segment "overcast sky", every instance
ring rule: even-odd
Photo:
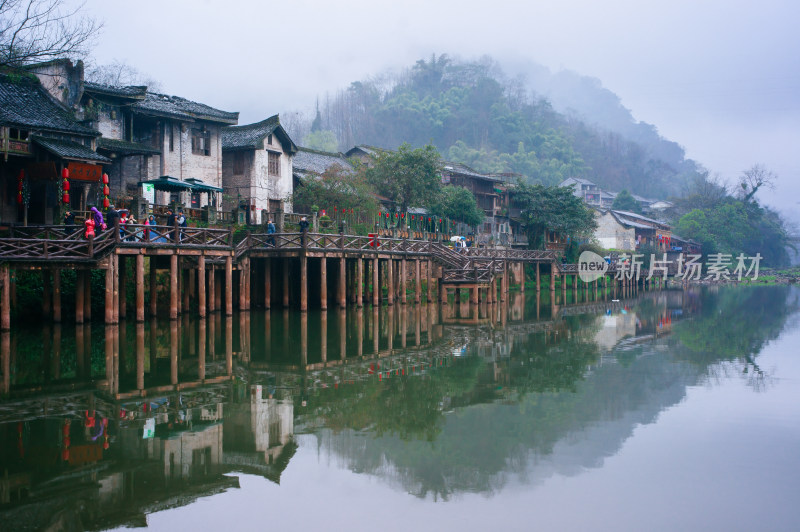
[[[795,0],[565,0],[542,2],[460,0],[443,2],[428,0],[381,1],[343,0],[336,2],[306,0],[278,3],[238,0],[217,1],[205,0],[140,0],[134,3],[87,0],[85,10],[106,22],[93,56],[101,64],[121,59],[162,82],[164,92],[193,99],[225,110],[240,111],[240,125],[257,121],[279,112],[310,109],[316,97],[387,70],[399,70],[436,52],[472,60],[486,54],[503,63],[533,60],[555,71],[566,69],[599,79],[605,87],[616,93],[637,119],[654,124],[662,135],[683,145],[689,156],[729,181],[755,163],[762,163],[779,175],[778,189],[761,197],[800,221],[800,47],[800,3]]]

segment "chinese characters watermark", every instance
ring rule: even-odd
[[[680,254],[675,259],[668,259],[666,252],[661,256],[651,253],[648,268],[645,263],[643,254],[622,254],[613,258],[609,257],[601,257],[597,254],[589,251],[584,251],[580,256],[578,264],[578,274],[584,282],[591,282],[609,273],[614,274],[616,280],[640,280],[644,273],[646,281],[655,278],[667,279],[669,275],[679,280],[741,281],[743,279],[758,280],[761,257],[760,252],[753,256],[747,256],[741,252],[735,259],[731,254],[716,253],[708,255],[706,263],[702,263],[702,254]]]

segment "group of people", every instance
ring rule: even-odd
[[[132,234],[126,234],[126,226],[139,224],[134,215],[126,209],[116,209],[114,205],[111,205],[104,216],[97,207],[91,207],[90,212],[84,222],[84,238],[88,239],[115,226],[118,219],[119,223],[120,239],[128,241],[136,241],[145,240],[155,242],[164,242],[175,239],[172,231],[159,232],[153,231],[155,238],[151,238],[149,226],[157,226],[158,224],[154,214],[149,214],[142,223],[144,227]],[[172,227],[177,226],[184,228],[188,226],[188,221],[181,208],[175,214],[170,208],[167,212],[167,226]],[[70,210],[65,210],[63,221],[66,236],[74,234],[77,228],[75,221],[75,214]],[[183,239],[183,231],[180,231],[180,238]]]

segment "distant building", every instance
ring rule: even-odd
[[[340,153],[327,152],[303,147],[299,147],[297,152],[294,157],[293,166],[293,179],[295,188],[299,187],[309,180],[318,179],[327,172],[332,171],[338,172],[342,175],[347,175],[353,173],[353,168],[351,163],[344,154]],[[309,213],[311,205],[294,205],[295,212],[302,212]]]
[[[280,123],[278,114],[260,122],[247,125],[225,128],[222,133],[223,171],[222,185],[229,200],[226,209],[237,208],[247,210],[247,223],[258,224],[265,223],[265,212],[291,211],[291,206],[286,204],[293,191],[293,158],[299,150]]]

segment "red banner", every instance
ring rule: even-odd
[[[67,167],[69,171],[69,179],[74,180],[98,182],[101,178],[102,174],[102,167],[98,165],[87,164],[83,163],[70,162]]]

